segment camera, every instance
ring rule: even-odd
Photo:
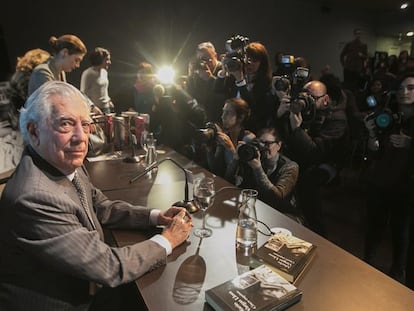
[[[225,46],[227,52],[223,60],[223,65],[225,65],[230,72],[237,71],[241,69],[244,63],[245,55],[246,54],[245,50],[249,42],[249,38],[245,37],[241,35],[237,35],[232,37],[226,41]]]
[[[240,51],[245,49],[249,43],[249,38],[246,37],[241,35],[235,35],[226,41],[225,45],[226,51],[230,53],[235,52],[240,52]]]
[[[305,92],[299,92],[298,95],[291,98],[290,107],[290,111],[296,114],[300,112],[302,113],[302,117],[306,120],[306,116],[310,116],[315,108],[315,101],[312,96],[311,96]]]
[[[264,159],[268,150],[268,149],[265,145],[265,144],[256,139],[253,140],[240,146],[239,146],[238,150],[237,150],[240,161],[245,162],[247,162],[257,158],[257,152],[261,153],[260,154],[261,159]]]
[[[217,133],[221,130],[219,126],[216,123],[212,122],[207,122],[204,128],[197,129],[195,134],[195,138],[197,142],[204,143],[211,143],[215,141],[217,137]]]
[[[297,67],[294,71],[292,75],[275,76],[273,79],[273,88],[277,91],[282,91],[290,94],[291,99],[290,104],[290,111],[297,114],[301,112],[304,119],[311,118],[315,109],[315,101],[312,96],[302,91],[304,83],[309,75],[309,69],[302,67]]]
[[[388,108],[384,109],[380,109],[373,112],[367,115],[365,120],[368,121],[373,120],[377,134],[381,134],[390,130],[395,126],[393,125],[397,125],[402,123],[402,114],[399,112],[393,112],[389,109]]]
[[[294,61],[295,59],[293,55],[283,55],[281,58],[281,64],[283,64],[283,66],[288,67],[289,67],[294,64]]]

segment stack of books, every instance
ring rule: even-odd
[[[253,265],[255,268],[206,291],[205,296],[206,301],[217,311],[234,310],[254,310],[258,311],[277,310],[283,310],[300,300],[302,296],[302,291],[295,284],[311,261],[315,254],[316,246],[308,242],[296,237],[282,233],[275,234],[253,254],[254,261]]]
[[[242,274],[233,279],[219,285],[206,291],[205,296],[206,301],[217,311],[223,311],[230,310],[234,311],[247,310],[263,311],[272,310],[284,310],[301,299],[302,293],[298,288],[284,279],[264,264],[258,267]]]

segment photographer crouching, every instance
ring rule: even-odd
[[[233,183],[240,188],[250,188],[258,190],[260,199],[274,208],[294,218],[298,219],[299,215],[295,209],[296,206],[294,192],[299,172],[299,168],[298,164],[281,154],[279,152],[282,146],[282,142],[279,135],[273,127],[260,129],[258,135],[258,139],[245,143],[240,143],[237,149],[237,153],[228,167],[226,173],[226,179]]]
[[[279,94],[280,102],[277,112],[277,125],[281,130],[285,145],[284,153],[291,159],[299,164],[300,172],[297,189],[298,204],[305,218],[305,225],[321,235],[325,235],[325,228],[323,223],[322,206],[322,200],[320,192],[321,187],[331,182],[337,175],[342,163],[345,150],[347,135],[347,119],[344,107],[333,105],[325,85],[317,80],[306,83],[299,94],[292,96],[288,93]]]
[[[369,135],[368,144],[370,165],[367,169],[365,177],[367,184],[367,225],[364,260],[371,264],[375,264],[375,259],[379,245],[389,222],[391,228],[392,240],[392,262],[389,272],[390,276],[402,283],[405,283],[406,265],[411,273],[407,279],[410,286],[414,287],[413,261],[407,261],[407,251],[409,243],[413,244],[414,235],[409,236],[410,222],[410,214],[413,210],[414,168],[413,140],[414,132],[414,73],[409,73],[399,78],[396,96],[391,98],[387,106],[381,106],[365,118],[365,122]]]

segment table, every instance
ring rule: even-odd
[[[296,285],[303,291],[303,299],[288,310],[332,311],[407,310],[414,310],[414,292],[332,243],[263,203],[258,201],[256,206],[258,219],[263,221],[271,227],[281,227],[286,228],[299,237],[317,245],[316,255]],[[191,233],[187,243],[177,247],[168,258],[167,265],[148,273],[136,280],[137,287],[149,310],[213,310],[204,300],[204,291],[236,276],[238,272],[235,248],[236,223],[238,214],[235,200],[240,191],[230,188],[226,188],[217,194],[214,204],[207,213],[207,225],[214,230],[212,237],[201,239]],[[131,184],[128,180],[144,169],[139,163],[126,163],[119,160],[86,163],[93,183],[111,199],[123,199],[131,202],[165,210],[173,203],[184,198],[184,172],[170,161],[164,161],[159,167],[156,175],[146,176]],[[204,174],[215,178],[216,188],[231,187],[229,183],[207,171],[169,148],[161,148],[166,153],[158,155],[160,159],[169,156],[196,175]],[[116,242],[120,247],[141,241],[154,233],[126,230],[113,230],[112,234]],[[194,226],[201,226],[201,212],[192,213]],[[266,237],[259,234],[259,246],[266,241]]]

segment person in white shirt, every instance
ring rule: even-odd
[[[111,63],[111,57],[110,53],[106,48],[98,47],[94,49],[89,56],[91,66],[85,70],[83,72],[81,76],[80,90],[92,101],[94,105],[104,113],[109,113],[113,111],[114,106],[109,96],[108,87],[109,87],[108,70]]]

